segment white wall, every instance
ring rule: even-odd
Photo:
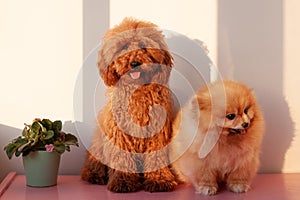
[[[36,0],[22,1],[1,1],[0,10],[1,15],[0,20],[1,33],[0,42],[0,64],[1,68],[0,79],[1,80],[0,89],[2,94],[0,108],[1,112],[6,114],[1,115],[1,123],[18,128],[22,127],[24,122],[35,117],[39,117],[59,118],[63,120],[67,120],[72,119],[72,101],[75,78],[82,62],[82,8],[81,1],[40,1]]]
[[[0,180],[8,171],[15,170],[22,173],[23,169],[20,158],[15,158],[9,161],[4,153],[3,148],[11,139],[17,137],[23,127],[23,123],[29,123],[36,117],[62,120],[65,124],[66,131],[75,131],[74,126],[71,122],[73,118],[73,94],[74,86],[77,75],[82,63],[83,42],[82,29],[82,18],[83,12],[81,0],[68,0],[64,1],[56,0],[49,1],[29,0],[25,1],[19,0],[14,1],[6,0],[0,0],[0,89],[1,93],[0,106]],[[72,152],[64,155],[65,159],[62,160],[62,171],[71,173],[80,171],[75,168],[77,161],[69,158],[73,155],[76,157],[80,156],[81,150],[73,148]]]
[[[300,120],[300,96],[295,87],[300,84],[298,59],[299,45],[299,15],[298,11],[300,4],[297,0],[290,1],[276,0],[262,0],[243,1],[231,0],[225,1],[219,0],[218,5],[218,65],[224,77],[233,78],[245,82],[254,89],[265,115],[267,125],[266,134],[264,140],[261,159],[261,172],[300,172],[300,165],[299,158],[300,148],[299,144],[300,140],[299,124]]]
[[[299,14],[300,2],[296,0],[290,0],[284,2],[284,17],[283,21],[284,25],[284,31],[283,58],[284,68],[282,76],[283,76],[283,96],[285,97],[288,107],[286,108],[290,111],[290,115],[293,122],[293,126],[289,129],[293,130],[293,140],[292,140],[285,156],[285,160],[283,168],[284,171],[293,172],[300,172],[300,163],[299,159],[300,149],[300,95],[299,90],[300,80],[299,76],[300,72],[300,62],[299,58],[300,46],[300,27]],[[286,135],[286,131],[283,131],[282,136]],[[277,114],[280,116],[280,113]],[[279,142],[280,145],[280,139]]]
[[[249,1],[227,0],[205,0],[201,1],[191,0],[169,0],[163,1],[155,0],[151,1],[131,0],[124,1],[112,0],[99,1],[95,0],[85,1],[76,0],[62,1],[41,1],[35,0],[17,1],[1,0],[0,5],[0,87],[1,94],[0,105],[0,180],[9,170],[15,170],[22,173],[21,159],[7,160],[2,149],[9,139],[17,136],[24,123],[29,121],[35,117],[48,117],[52,119],[60,119],[66,122],[64,128],[76,132],[78,128],[69,120],[75,120],[73,115],[74,109],[81,120],[89,123],[88,127],[82,126],[79,130],[81,139],[93,129],[90,115],[85,116],[89,111],[95,109],[89,107],[91,102],[81,96],[94,95],[92,89],[97,83],[98,75],[93,62],[89,66],[93,71],[84,71],[78,75],[83,61],[82,56],[86,57],[89,51],[98,45],[103,34],[106,29],[120,22],[123,17],[131,16],[152,21],[164,29],[169,29],[186,35],[193,39],[204,41],[210,51],[209,56],[219,67],[224,77],[243,81],[255,90],[264,111],[267,123],[267,131],[263,146],[261,172],[300,172],[300,164],[298,157],[300,150],[300,134],[299,130],[300,116],[300,94],[294,91],[300,83],[298,54],[300,45],[299,36],[299,15],[297,11],[300,7],[300,3],[296,0],[255,0]],[[74,148],[71,152],[64,155],[62,160],[61,173],[78,173],[83,161],[84,153],[84,145],[79,149]],[[78,92],[75,101],[72,96],[74,90]]]

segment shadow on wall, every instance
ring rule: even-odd
[[[284,73],[283,58],[284,54],[283,49],[283,0],[268,0],[264,1],[258,0],[247,1],[231,0],[226,1],[218,0],[218,42],[219,46],[218,53],[218,65],[224,78],[232,78],[236,80],[244,82],[254,89],[265,116],[266,124],[266,133],[264,139],[261,158],[261,167],[260,172],[265,172],[269,173],[276,172],[281,172],[284,164],[284,160],[286,152],[290,146],[294,136],[294,125],[290,115],[289,109],[283,93],[283,71]]]
[[[21,135],[22,130],[4,125],[0,124],[0,133],[1,137],[0,144],[0,183],[5,176],[6,176],[8,172],[15,171],[19,174],[24,174],[24,170],[21,157],[13,157],[10,161],[8,158],[4,150],[3,150],[6,145],[13,139]],[[83,164],[85,157],[85,149],[83,144],[79,141],[79,148],[71,146],[71,152],[66,152],[62,154],[60,163],[59,174],[78,174]],[[72,121],[66,121],[63,125],[63,131],[68,132],[74,133],[79,139],[75,125]]]

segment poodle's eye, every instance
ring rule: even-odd
[[[126,44],[124,45],[123,45],[121,49],[123,50],[127,50],[129,46],[130,45]]]
[[[250,107],[249,105],[248,108],[247,106],[244,110],[244,113],[247,114]]]
[[[227,117],[226,118],[230,119],[228,120],[233,120],[234,119],[236,115],[234,114],[229,114],[225,116]]]
[[[144,50],[146,49],[146,47],[144,43],[139,43],[139,47]]]

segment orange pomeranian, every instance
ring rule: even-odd
[[[174,163],[182,173],[193,185],[197,193],[208,195],[213,195],[217,193],[220,183],[225,183],[227,187],[230,191],[238,193],[247,191],[250,187],[251,182],[257,171],[259,166],[259,156],[264,130],[264,121],[262,113],[256,101],[253,91],[241,83],[227,80],[225,81],[218,81],[201,88],[196,94],[179,112],[174,122],[174,130],[176,135],[172,144],[172,160],[178,159]]]

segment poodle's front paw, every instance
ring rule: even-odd
[[[86,181],[90,182],[89,183],[102,185],[106,185],[108,181],[108,177],[104,175],[102,176],[96,173],[90,173],[88,178],[86,178]]]
[[[240,193],[247,192],[250,188],[249,184],[245,182],[235,182],[231,183],[228,183],[227,186],[229,190],[236,193]]]
[[[88,169],[85,168],[81,170],[81,176],[82,180],[87,181],[90,183],[95,184],[103,185],[107,184],[108,180],[108,177],[105,172],[100,173],[102,172],[101,171],[96,173],[91,171]]]
[[[141,190],[141,185],[138,183],[130,181],[122,180],[115,180],[117,181],[113,181],[109,182],[107,186],[108,190],[109,190],[116,193],[123,193],[136,192],[140,190]]]
[[[217,193],[218,187],[214,186],[204,185],[198,185],[200,186],[195,186],[196,192],[197,193],[204,195],[215,195]]]
[[[122,193],[134,192],[138,191],[142,189],[142,185],[139,180],[139,178],[136,174],[124,173],[120,172],[116,172],[113,176],[109,177],[109,181],[107,186],[108,190],[113,191],[111,192]]]
[[[158,180],[146,180],[144,183],[144,189],[145,191],[154,192],[161,192],[170,191],[174,190],[177,185],[177,183],[176,181]]]

